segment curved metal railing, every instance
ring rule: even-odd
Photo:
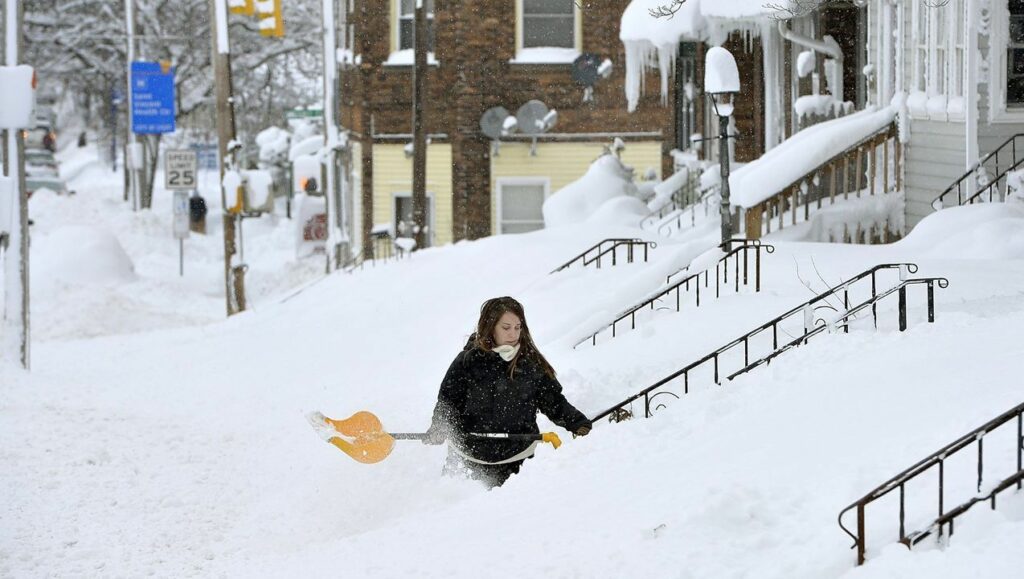
[[[980,160],[932,201],[933,210],[939,210],[945,205],[946,197],[955,193],[957,206],[972,203],[980,199],[981,194],[988,190],[991,202],[992,188],[1005,178],[1006,174],[1020,166],[1024,158],[1018,158],[1018,150],[1024,155],[1024,141],[1021,147],[1017,147],[1017,142],[1024,139],[1024,133],[1019,133],[1010,137],[998,147]],[[994,167],[996,177],[978,189],[971,187],[971,181],[980,170],[985,170],[986,164],[991,162]],[[1004,155],[1001,163],[1000,154]]]
[[[749,265],[748,252],[754,251],[753,263],[755,291],[759,293],[761,282],[761,249],[769,253],[774,253],[774,246],[762,244],[759,240],[734,239],[722,243],[718,246],[727,252],[714,266],[715,298],[720,297],[722,287],[729,287],[729,261],[733,259],[735,292],[739,292],[742,277],[742,285],[749,285]],[[682,292],[690,293],[691,287],[695,289],[695,307],[701,306],[701,281],[706,289],[710,287],[711,268],[688,276],[619,314],[613,321],[575,343],[574,348],[588,341],[595,346],[598,335],[610,329],[613,338],[618,336],[618,325],[628,319],[630,331],[636,328],[637,314],[646,308],[655,309],[655,304],[665,298],[670,298],[674,292],[676,313],[682,310]],[[672,277],[686,270],[685,269],[668,276],[665,283],[671,283]],[[729,247],[737,243],[742,244],[730,250]],[[740,265],[742,261],[742,276]]]
[[[688,211],[690,215],[690,225],[694,227],[696,220],[696,210],[698,206],[702,206],[705,218],[710,213],[710,203],[715,197],[720,196],[720,185],[715,185],[700,193],[700,196],[693,202],[681,208],[675,213],[674,218],[664,222],[659,222],[657,233],[663,236],[668,237],[682,228],[683,217]],[[670,228],[674,223],[675,229]]]
[[[886,297],[899,292],[898,319],[900,332],[907,329],[906,290],[908,286],[923,284],[927,286],[928,322],[934,322],[934,285],[944,288],[948,287],[948,280],[944,278],[920,278],[903,281],[898,285],[880,294],[875,295],[829,322],[820,317],[813,322],[813,328],[806,331],[804,335],[778,347],[770,354],[746,366],[739,371],[726,377],[730,380],[759,366],[768,364],[776,357],[790,349],[806,343],[812,337],[828,329],[841,328],[848,333],[850,320],[869,307],[872,308],[875,324],[877,328],[877,303]]]
[[[849,319],[870,307],[874,324],[877,328],[877,301],[898,291],[900,299],[900,330],[906,330],[906,287],[911,284],[924,283],[928,285],[928,322],[934,322],[934,284],[945,288],[949,282],[942,278],[931,278],[907,280],[907,274],[917,272],[917,265],[910,263],[894,263],[877,265],[795,307],[726,344],[638,392],[595,416],[592,422],[610,416],[614,419],[633,414],[625,408],[640,399],[644,398],[644,417],[652,416],[651,403],[655,391],[682,377],[684,394],[689,393],[689,374],[710,362],[713,366],[714,384],[721,384],[720,358],[738,347],[743,347],[743,364],[739,370],[725,377],[730,380],[763,364],[768,363],[783,352],[807,342],[810,337],[819,333],[830,327],[841,328],[845,332],[849,332]],[[780,346],[779,341],[779,330],[782,322],[797,315],[803,316],[804,334]],[[772,348],[770,353],[754,361],[750,359],[751,338],[768,331],[772,331]],[[852,309],[848,296],[853,285],[868,278],[871,282],[871,297]],[[834,322],[830,324],[814,317],[821,308],[838,310],[828,302],[830,298],[843,297],[843,308],[836,320],[845,321],[841,324]],[[883,270],[898,270],[901,284],[880,294],[877,289],[877,275]]]
[[[600,269],[602,257],[610,255],[612,266],[617,265],[618,248],[625,246],[627,263],[634,263],[634,248],[639,246],[643,248],[644,263],[648,261],[648,250],[658,247],[656,242],[643,240],[636,238],[609,238],[601,241],[560,266],[551,272],[552,274],[566,269],[579,262],[585,267],[593,263]],[[607,248],[604,244],[610,244]],[[596,254],[590,255],[596,250]]]
[[[854,540],[853,548],[857,548],[857,565],[864,564],[866,556],[865,510],[869,504],[895,491],[899,491],[899,542],[911,547],[932,534],[937,532],[941,537],[946,526],[950,535],[954,533],[954,519],[978,503],[989,500],[994,510],[997,494],[1014,486],[1020,491],[1024,482],[1024,402],[978,428],[966,434],[887,481],[841,511],[837,519],[840,528]],[[998,482],[983,494],[983,465],[985,436],[1008,423],[1016,419],[1016,472]],[[977,448],[977,494],[965,502],[946,512],[944,503],[946,478],[945,463],[953,455],[975,444]],[[926,528],[907,534],[906,529],[906,487],[908,482],[934,469],[938,469],[937,496],[938,516]],[[857,516],[857,532],[851,532],[843,523],[843,516],[855,508]]]

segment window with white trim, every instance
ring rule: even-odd
[[[964,78],[966,67],[966,34],[965,30],[967,3],[963,0],[953,0],[954,17],[951,24],[952,28],[951,33],[952,42],[951,79],[950,90],[951,96],[964,96]]]
[[[963,96],[966,59],[965,32],[966,0],[949,0],[944,4],[913,3],[912,23],[913,71],[910,88],[911,92],[925,95],[930,99],[934,97],[951,99]],[[924,101],[918,100],[911,105],[912,112],[921,117],[938,111],[924,111]]]
[[[526,49],[546,47],[567,48],[576,48],[576,23],[577,13],[575,4],[573,0],[522,0],[518,3],[521,8],[519,16],[521,24],[521,47]]]
[[[415,8],[417,0],[399,0],[398,20],[397,24],[398,30],[398,50],[414,49]],[[433,52],[435,44],[434,9],[434,0],[423,0],[425,4],[428,31],[427,38],[429,52]]]
[[[499,181],[498,186],[499,207],[498,218],[498,232],[504,234],[529,232],[545,228],[542,207],[547,194],[548,186],[547,180],[512,180],[505,182]]]
[[[934,71],[928,91],[929,95],[949,95],[948,87],[949,73],[947,55],[951,36],[949,28],[951,19],[947,16],[952,9],[951,4],[926,6],[926,10],[932,12],[931,21],[932,28],[929,43],[934,59],[932,66]]]
[[[921,1],[913,2],[913,40],[914,52],[912,89],[917,91],[926,92],[928,85],[928,67],[929,57],[928,44],[930,27],[929,16],[930,10]]]
[[[1009,34],[1007,39],[1006,66],[1006,108],[1024,109],[1024,0],[1008,0],[1009,16]]]
[[[394,220],[393,225],[396,238],[411,238],[415,237],[416,229],[413,214],[412,192],[398,192],[393,194],[394,204]],[[427,192],[426,225],[427,230],[425,237],[427,247],[433,246],[434,228],[434,196],[432,192]]]

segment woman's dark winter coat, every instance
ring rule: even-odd
[[[510,377],[511,362],[506,362],[497,353],[476,348],[472,338],[465,350],[456,357],[443,380],[434,412],[431,430],[439,429],[466,454],[481,461],[494,462],[506,459],[524,450],[531,443],[519,440],[464,438],[466,433],[503,433],[524,434],[539,433],[536,417],[538,410],[559,426],[571,431],[591,424],[587,417],[568,402],[557,379],[547,375],[537,362],[519,355],[515,361],[514,377]]]

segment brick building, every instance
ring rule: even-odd
[[[544,226],[539,208],[545,197],[579,177],[617,136],[627,144],[621,158],[642,174],[652,168],[660,176],[671,172],[670,150],[677,146],[675,110],[652,91],[635,113],[628,112],[623,87],[625,55],[619,36],[620,19],[629,0],[614,0],[581,9],[571,0],[429,0],[432,50],[427,80],[426,130],[430,140],[427,152],[427,183],[430,243],[435,245],[494,234],[526,231]],[[342,68],[341,123],[352,130],[357,226],[366,240],[374,226],[398,227],[411,214],[412,160],[406,153],[412,138],[412,23],[414,0],[353,0],[348,3],[348,64]],[[558,112],[558,124],[534,143],[521,135],[505,138],[497,148],[481,131],[480,118],[490,107],[503,106],[513,114],[521,105],[536,98]],[[596,83],[592,101],[584,102],[584,88],[572,80],[572,61],[582,53],[593,53],[614,63],[611,76]],[[668,104],[674,102],[675,89],[669,88]],[[647,82],[660,82],[653,73]]]

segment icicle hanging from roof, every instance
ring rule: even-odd
[[[684,40],[706,41],[714,45],[721,45],[730,33],[736,31],[743,33],[747,49],[751,49],[753,37],[760,35],[763,22],[773,12],[764,0],[687,0],[672,18],[658,18],[651,15],[650,10],[666,4],[666,0],[632,0],[622,15],[620,38],[625,47],[626,67],[626,94],[629,112],[635,111],[645,88],[645,72],[656,67],[660,74],[661,103],[667,104],[669,83],[673,73],[679,43]],[[784,4],[788,0],[779,0],[778,4]]]

